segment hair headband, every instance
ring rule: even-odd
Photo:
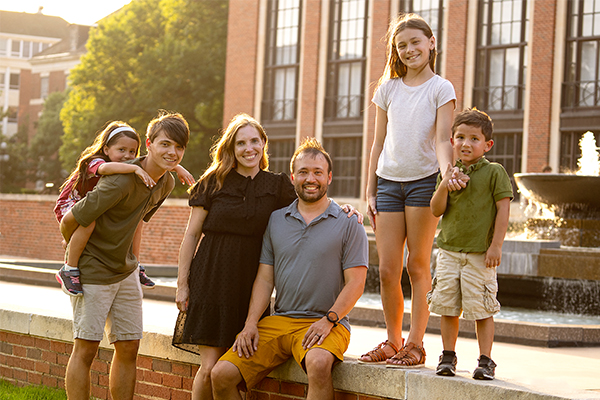
[[[131,132],[135,134],[136,132],[131,127],[127,126],[122,126],[117,128],[110,133],[108,138],[106,142],[107,143],[118,133],[127,131]]]

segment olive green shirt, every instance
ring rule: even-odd
[[[152,188],[147,187],[139,177],[134,173],[105,176],[101,178],[95,188],[73,207],[72,213],[76,221],[84,227],[96,222],[95,228],[79,260],[80,277],[81,283],[106,285],[121,281],[137,268],[137,260],[132,251],[132,243],[135,232],[141,220],[148,221],[173,189],[174,185],[174,179],[169,173],[165,173]],[[128,162],[141,166],[142,157]]]
[[[477,163],[467,168],[458,160],[455,165],[470,177],[466,187],[458,191],[449,192],[447,206],[441,221],[441,230],[437,238],[437,246],[448,251],[482,253],[487,251],[492,241],[497,210],[496,202],[506,197],[513,198],[512,186],[508,175],[503,166],[497,163],[492,163],[483,157]],[[441,181],[441,176],[439,174],[436,189]]]

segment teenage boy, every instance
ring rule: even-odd
[[[455,376],[457,360],[455,346],[459,329],[459,317],[462,311],[464,319],[476,320],[476,331],[480,354],[473,378],[488,380],[494,379],[496,365],[491,358],[494,330],[493,316],[501,309],[496,297],[497,291],[496,267],[501,263],[502,245],[508,227],[510,201],[513,196],[511,182],[504,168],[499,164],[489,162],[483,155],[492,148],[493,123],[488,115],[476,109],[466,109],[457,115],[452,127],[452,143],[457,168],[470,177],[469,185],[454,192],[448,188],[452,173],[450,164],[443,176],[438,176],[438,185],[431,201],[431,210],[436,217],[442,215],[441,230],[437,238],[438,254],[436,271],[431,290],[427,295],[430,312],[441,315],[441,334],[444,348],[436,370],[437,375]]]
[[[109,379],[109,387],[113,400],[133,399],[136,379],[136,359],[142,332],[142,293],[138,273],[138,264],[133,252],[135,231],[150,219],[173,189],[175,180],[168,172],[180,163],[189,139],[189,127],[184,118],[177,113],[166,113],[151,121],[148,126],[146,143],[148,155],[129,161],[143,168],[157,184],[150,189],[134,174],[124,174],[112,175],[101,178],[96,187],[72,208],[61,221],[61,232],[67,243],[77,226],[87,226],[95,220],[95,228],[79,260],[80,275],[84,296],[72,297],[74,336],[74,346],[66,370],[66,389],[69,400],[88,400],[90,393],[90,370],[106,325],[108,339],[115,347]]]
[[[348,218],[340,206],[327,197],[327,190],[332,178],[331,159],[316,139],[312,138],[305,141],[294,153],[291,163],[292,179],[298,198],[290,206],[273,212],[264,235],[259,268],[253,287],[248,314],[244,328],[237,337],[232,348],[223,355],[212,370],[211,377],[214,399],[241,399],[238,387],[249,390],[276,367],[292,357],[306,371],[308,379],[307,400],[334,400],[332,367],[342,361],[350,340],[350,327],[346,316],[363,293],[368,263],[368,243],[364,227],[356,223],[356,216]],[[276,288],[275,313],[258,321],[269,304],[273,288]]]

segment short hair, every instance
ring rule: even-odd
[[[293,155],[290,162],[290,169],[293,174],[296,159],[300,156],[306,154],[316,158],[316,156],[321,155],[324,157],[328,164],[328,173],[332,171],[332,161],[330,156],[325,150],[319,141],[313,137],[306,137],[300,145],[296,150]]]
[[[459,125],[466,125],[480,128],[486,140],[487,141],[491,140],[493,135],[493,123],[491,119],[488,114],[475,108],[467,108],[459,113],[455,118],[452,127],[452,135],[453,137]]]
[[[174,141],[181,146],[185,148],[187,147],[189,140],[189,135],[190,133],[188,124],[184,117],[179,113],[169,112],[161,110],[158,116],[152,120],[148,124],[146,136],[152,143],[162,130],[168,138]]]

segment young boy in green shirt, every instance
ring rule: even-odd
[[[452,192],[452,166],[448,165],[446,172],[438,177],[438,185],[430,203],[433,214],[437,216],[443,215],[441,222],[441,230],[437,238],[437,245],[439,249],[436,271],[431,290],[427,295],[430,312],[441,315],[441,333],[444,349],[435,372],[439,375],[455,376],[457,361],[455,346],[459,329],[459,317],[462,311],[464,319],[475,320],[480,355],[473,379],[494,380],[496,364],[491,358],[494,330],[493,316],[501,309],[496,297],[497,291],[496,267],[500,264],[502,253],[502,244],[508,227],[510,202],[513,196],[511,182],[502,165],[489,162],[483,155],[492,148],[493,123],[488,115],[476,109],[466,109],[457,115],[452,127],[452,144],[457,167],[470,178],[466,187]]]

